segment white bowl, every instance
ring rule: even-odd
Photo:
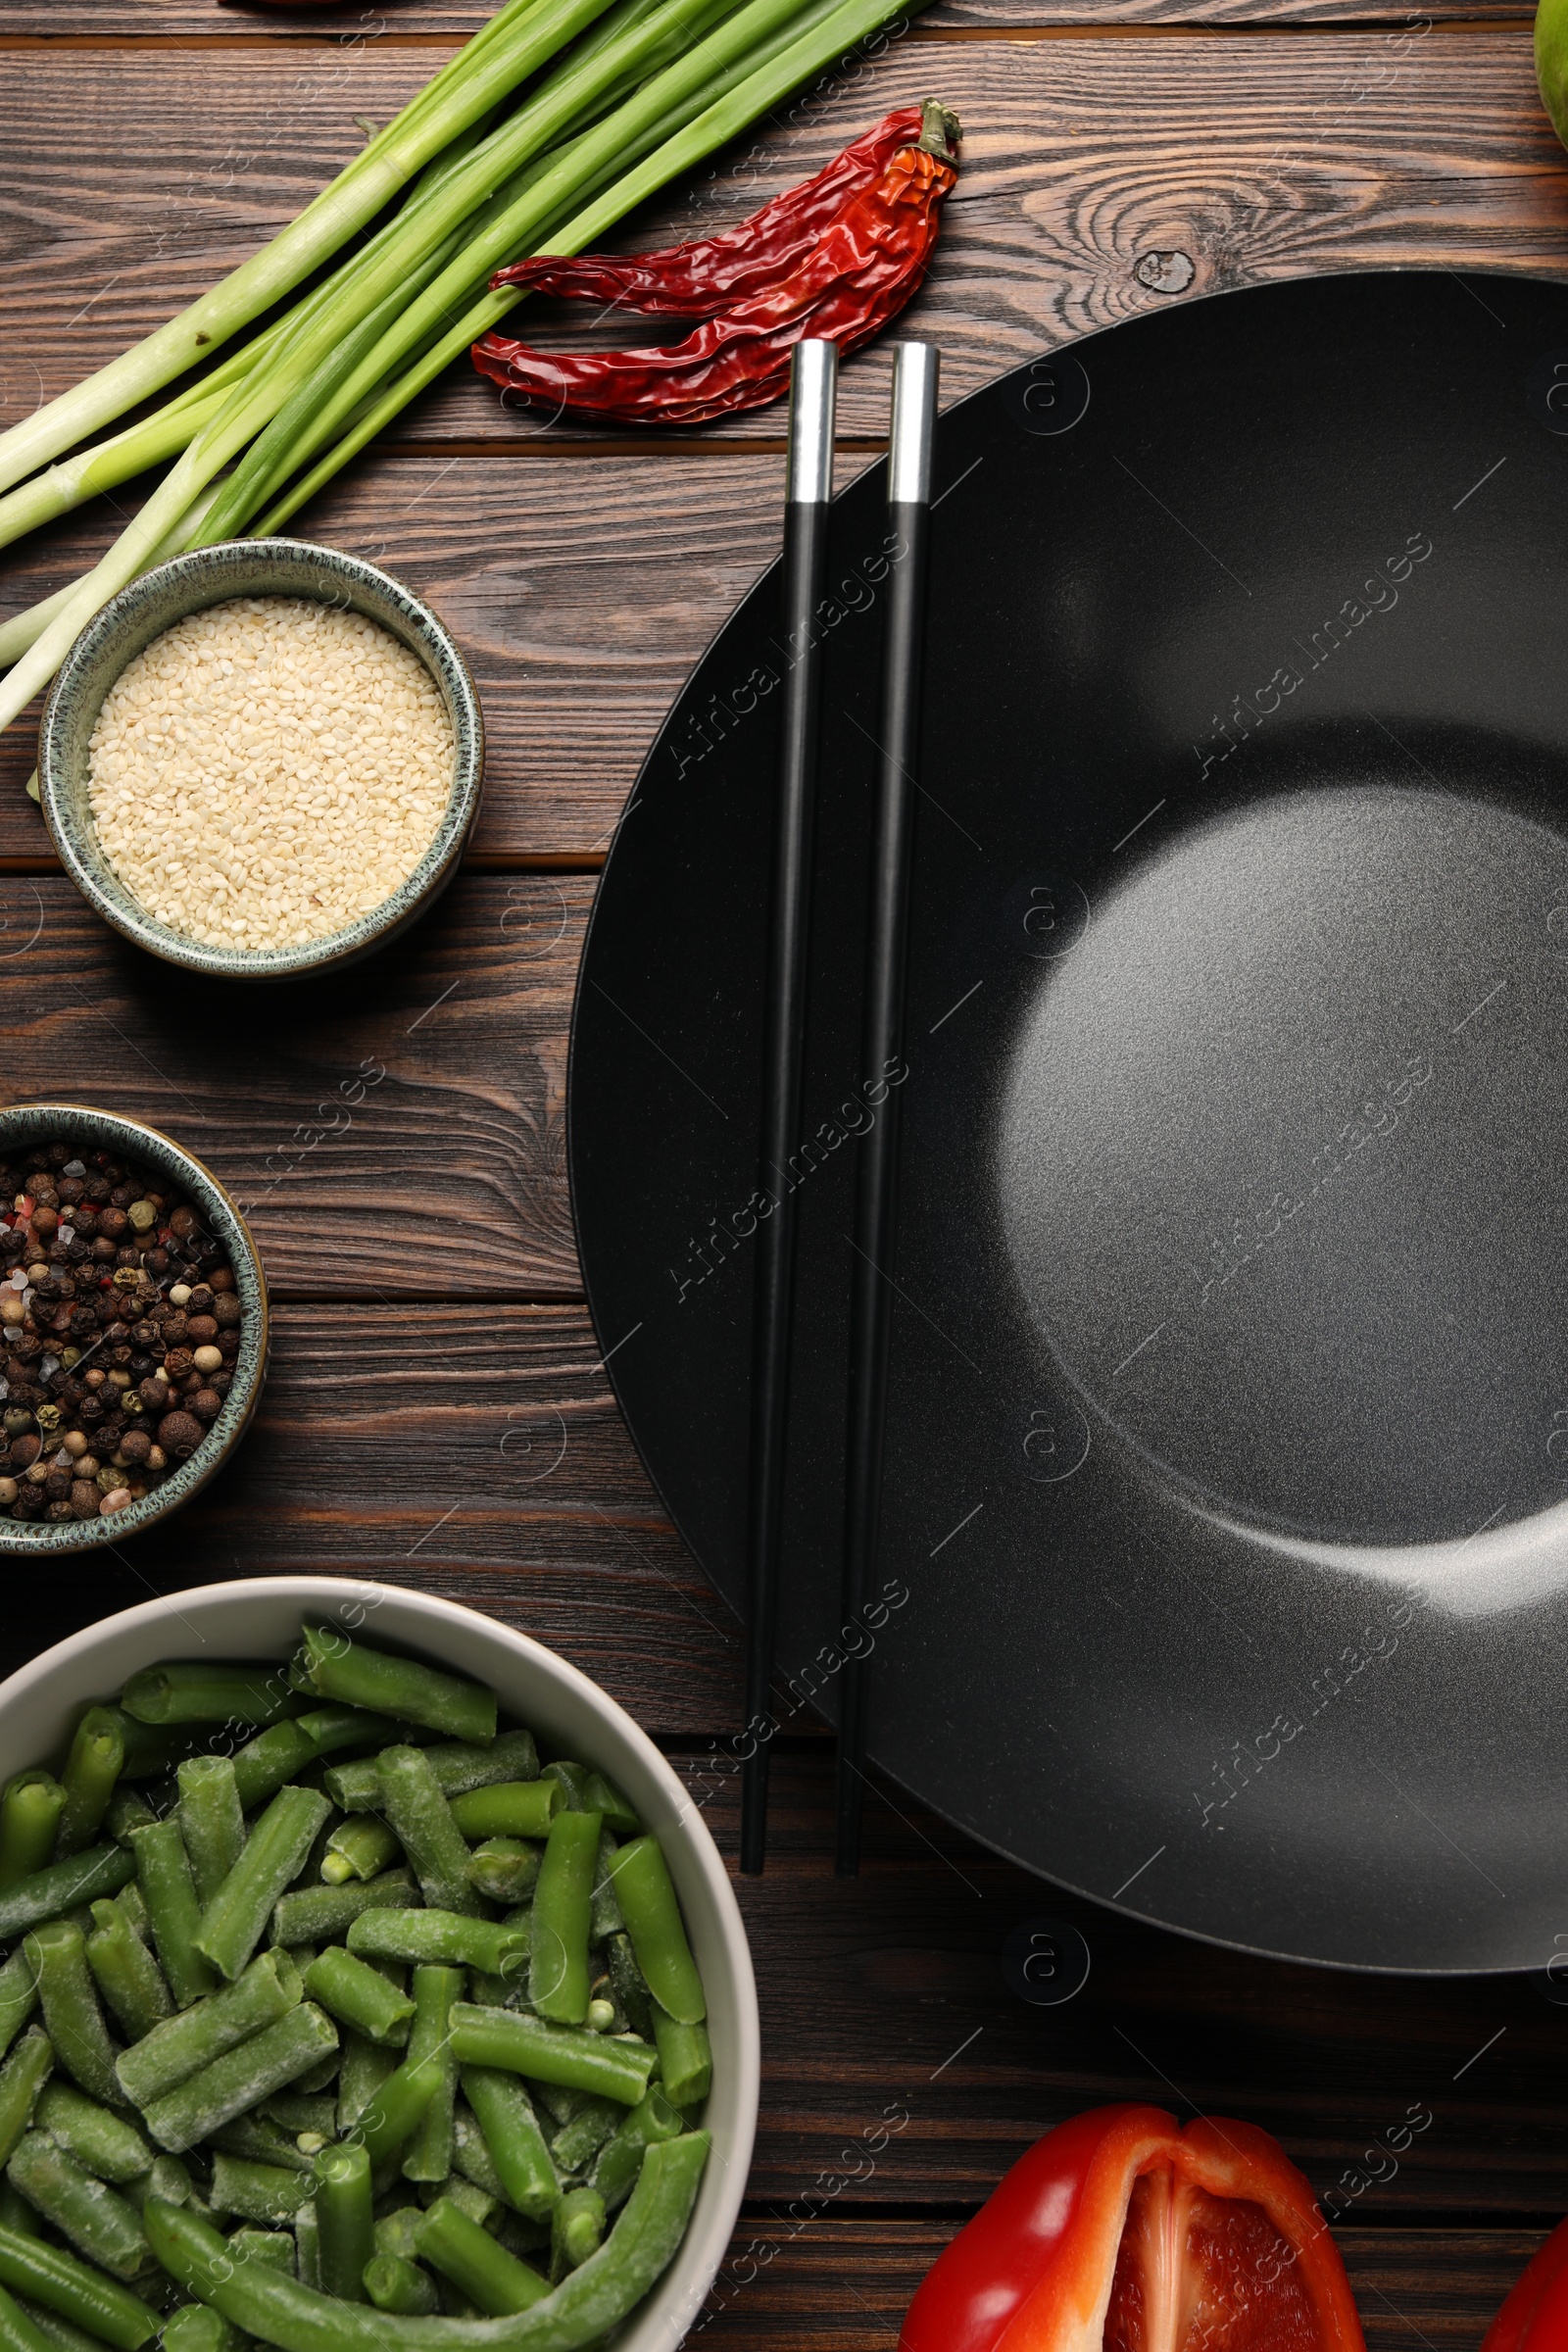
[[[713,2148],[685,2241],[675,2259],[617,2342],[617,2352],[670,2352],[697,2315],[725,2252],[746,2184],[759,2104],[760,2041],[756,1989],[747,1939],[730,1883],[710,1836],[674,1771],[627,1713],[579,1671],[537,1642],[457,1603],[373,1584],[327,1577],[282,1576],[210,1585],[141,1604],[72,1636],[0,1683],[0,1780],[60,1753],[83,1706],[112,1697],[135,1671],[166,1659],[284,1659],[296,1646],[302,1620],[336,1623],[352,1636],[436,1661],[496,1689],[504,1704],[550,1744],[600,1769],[621,1789],[664,1847],[708,1997],[714,2079],[706,2118]]]

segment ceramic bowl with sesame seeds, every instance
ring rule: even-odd
[[[9,1499],[0,1512],[0,1554],[59,1554],[117,1544],[168,1518],[193,1496],[227,1460],[251,1421],[265,1379],[269,1346],[268,1294],[261,1261],[242,1212],[207,1167],[162,1132],[137,1121],[88,1106],[57,1102],[21,1104],[0,1111],[0,1163],[23,1163],[31,1146],[68,1145],[74,1154],[54,1172],[88,1174],[96,1152],[136,1173],[170,1206],[177,1197],[193,1212],[189,1232],[220,1245],[233,1278],[238,1346],[226,1367],[227,1387],[220,1407],[187,1457],[173,1462],[160,1481],[104,1515],[57,1520],[15,1518]],[[71,1272],[79,1298],[81,1256],[71,1257],[71,1244],[83,1238],[71,1223],[73,1205],[61,1192],[51,1234],[47,1261],[56,1272]],[[56,1389],[59,1371],[75,1372],[93,1349],[55,1350],[48,1341],[28,1384],[46,1403],[71,1392]],[[29,1300],[33,1289],[26,1259],[13,1254],[0,1235],[0,1313],[11,1299]],[[0,1333],[0,1430],[11,1445],[7,1406],[23,1410],[4,1370],[9,1358],[5,1331]],[[157,1283],[179,1305],[176,1262],[156,1267]],[[157,1240],[157,1216],[142,1218],[130,1203],[127,1234],[146,1226]],[[44,1434],[46,1420],[31,1403],[30,1428]],[[15,1195],[0,1200],[0,1213],[11,1223]],[[72,1418],[56,1405],[58,1419],[48,1443]],[[15,1495],[17,1482],[6,1476],[0,1494]],[[106,1382],[115,1383],[117,1370],[105,1356]]]
[[[127,585],[83,629],[56,677],[39,732],[39,795],[62,862],[91,906],[126,938],[167,961],[222,978],[282,979],[352,963],[397,937],[450,883],[480,805],[484,733],[477,694],[461,654],[434,614],[395,579],[360,558],[283,538],[220,544],[172,559]]]

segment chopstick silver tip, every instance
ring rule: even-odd
[[[838,347],[832,340],[809,338],[796,344],[792,361],[789,416],[788,499],[793,504],[825,504],[831,497],[836,400]]]
[[[913,341],[897,345],[895,357],[888,490],[889,505],[923,505],[929,503],[932,450],[938,396],[940,354],[935,344]]]

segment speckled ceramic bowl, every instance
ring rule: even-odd
[[[227,1252],[244,1314],[240,1348],[232,1368],[232,1385],[220,1413],[195,1452],[158,1488],[107,1518],[62,1523],[20,1522],[0,1514],[0,1554],[59,1554],[118,1544],[176,1512],[215,1474],[243,1435],[260,1396],[267,1364],[269,1337],[267,1289],[259,1255],[243,1216],[208,1169],[157,1129],[98,1109],[67,1103],[22,1104],[0,1111],[0,1154],[38,1141],[68,1140],[87,1144],[167,1174],[191,1200]]]
[[[482,779],[483,728],[477,694],[461,654],[433,613],[395,579],[360,559],[302,541],[280,538],[228,542],[178,557],[136,579],[109,602],[78,637],[56,678],[41,723],[38,760],[40,799],[49,831],[66,868],[94,909],[134,943],[167,961],[205,973],[239,979],[286,978],[353,962],[393,939],[432,903],[451,880],[478,808]],[[423,858],[397,892],[347,929],[296,948],[263,952],[216,949],[186,937],[151,915],[115,873],[101,848],[88,800],[88,747],[104,700],[122,670],[163,631],[193,612],[247,594],[309,597],[354,610],[382,625],[425,663],[447,707],[455,741],[454,779],[445,814]]]

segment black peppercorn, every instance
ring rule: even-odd
[[[189,1411],[200,1420],[207,1422],[216,1419],[221,1408],[222,1399],[209,1387],[205,1385],[187,1399]]]
[[[174,1410],[164,1415],[158,1426],[157,1442],[172,1458],[184,1460],[193,1452],[205,1435],[202,1424],[190,1412]]]

